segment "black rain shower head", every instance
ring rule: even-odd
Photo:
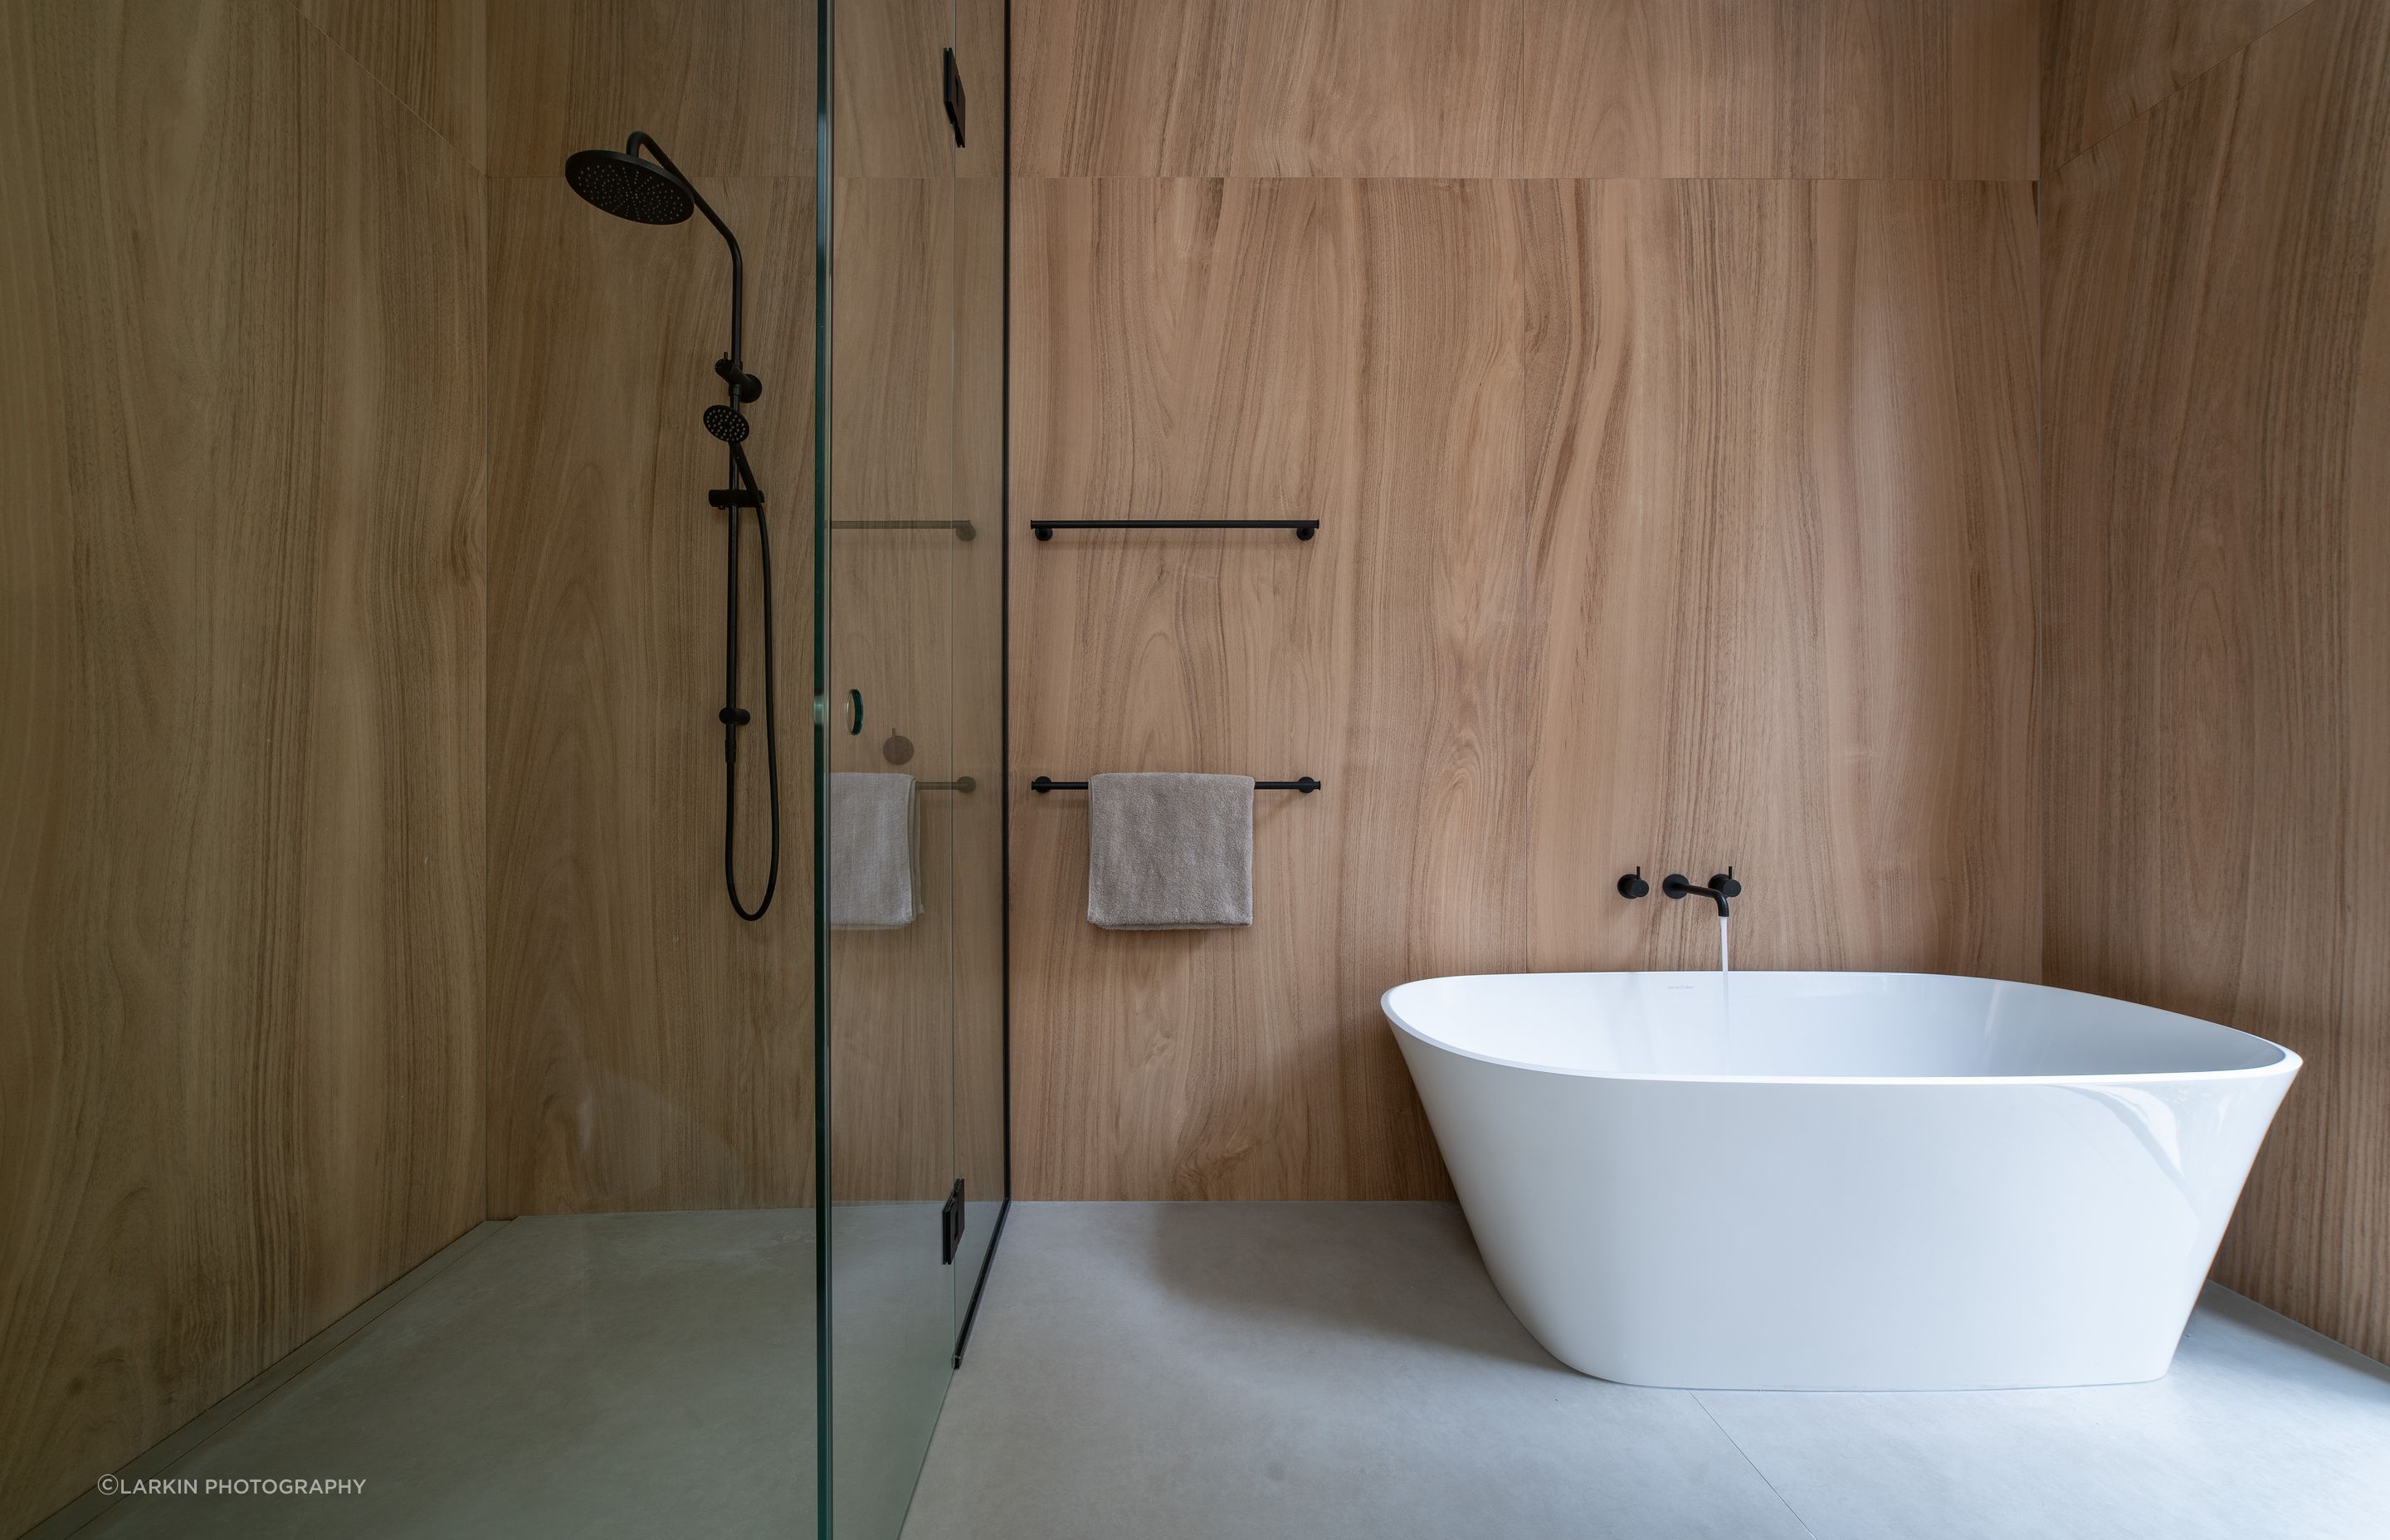
[[[586,149],[569,155],[565,167],[566,180],[578,196],[601,211],[637,224],[666,225],[686,222],[695,213],[702,213],[725,241],[731,262],[731,341],[722,372],[740,401],[752,401],[762,386],[742,370],[743,258],[734,233],[650,135],[636,130],[627,138],[624,150]]]
[[[703,416],[704,426],[711,434],[726,443],[736,444],[745,440],[750,434],[750,420],[735,407],[722,403],[706,407]]]
[[[571,155],[566,161],[565,173],[569,186],[586,201],[604,212],[636,223],[657,225],[674,225],[688,221],[698,205],[692,188],[676,174],[634,153],[589,148]]]

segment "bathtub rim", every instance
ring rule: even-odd
[[[2001,1086],[2135,1084],[2292,1079],[2303,1069],[2304,1058],[2285,1046],[2228,1025],[2118,997],[2041,983],[1987,976],[1882,970],[1735,969],[1736,974],[1772,977],[1949,980],[2013,987],[2107,1002],[2248,1038],[2279,1055],[2272,1063],[2220,1070],[1952,1076],[1736,1074],[1586,1070],[1501,1058],[1453,1044],[1404,1019],[1394,1007],[1395,995],[1416,985],[1525,978],[1603,978],[1715,977],[1717,969],[1600,970],[1585,969],[1443,975],[1405,981],[1385,990],[1379,998],[1380,1012],[1396,1032],[1437,1050],[1503,1069],[1580,1079],[1692,1084],[1862,1086]]]

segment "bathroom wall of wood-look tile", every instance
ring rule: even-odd
[[[532,0],[491,7],[492,531],[489,718],[490,1046],[487,1118],[491,1214],[800,1205],[813,1198],[814,974],[806,710],[811,660],[814,306],[813,25],[810,6],[744,0],[662,8],[602,0]],[[580,200],[560,175],[571,149],[619,146],[633,127],[652,133],[739,235],[746,256],[746,362],[766,388],[749,408],[752,463],[767,494],[777,609],[782,833],[779,895],[760,923],[740,921],[723,892],[722,640],[725,609],[723,520],[704,499],[724,476],[723,451],[698,421],[721,391],[712,366],[727,343],[728,263],[720,237],[701,218],[662,229],[626,225]],[[741,736],[738,866],[749,903],[760,895],[770,850],[761,728]],[[748,526],[740,606],[749,705],[761,718],[762,572]]]
[[[620,148],[635,127],[654,136],[681,169],[691,177],[813,177],[816,25],[813,6],[786,0],[681,0],[660,6],[638,0],[485,0],[488,30],[488,166],[493,177],[557,176],[565,156],[585,148]],[[867,9],[910,10],[918,6],[889,5]]]
[[[2036,280],[2033,14],[2029,6],[1554,6],[1508,0],[1383,7],[1025,0],[1018,4],[1012,466],[1014,1084],[1019,1181],[1032,1198],[1416,1199],[1449,1189],[1376,997],[1403,980],[1459,970],[1711,966],[1715,921],[1695,905],[1617,899],[1619,871],[1739,868],[1737,959],[1754,968],[1921,968],[2028,978],[2038,969],[2040,882],[2031,696]],[[1086,799],[1025,794],[1026,778],[1125,768],[1322,776],[1320,795],[1265,794],[1257,808],[1254,927],[1231,932],[1107,933],[1085,920]],[[1318,540],[1243,533],[1027,535],[1030,518],[1319,517]]]
[[[488,865],[491,896],[488,1125],[491,1214],[802,1203],[810,1197],[813,979],[804,715],[809,674],[812,179],[709,177],[704,190],[750,248],[746,355],[766,390],[750,408],[755,468],[773,502],[783,770],[782,896],[759,924],[739,921],[723,894],[721,701],[724,527],[704,495],[724,476],[723,453],[697,418],[720,391],[711,366],[726,342],[727,264],[719,237],[700,221],[651,230],[611,219],[551,175],[490,179],[492,480]],[[739,867],[752,903],[769,858],[760,733],[748,733],[741,776]],[[751,525],[740,600],[754,709],[762,591]]]
[[[476,32],[413,33],[437,67],[381,79],[375,6],[261,0],[31,0],[0,7],[0,86],[11,143],[0,181],[0,1534],[19,1534],[482,1219],[483,221],[464,96],[403,100],[394,84],[470,77]]]
[[[2042,30],[2041,165],[2048,175],[2231,57],[2312,0],[2049,0]]]
[[[491,5],[491,0],[299,0],[301,12],[370,72],[407,108],[481,170],[487,167],[487,122],[488,11],[495,9],[501,23],[520,16],[523,7],[514,4]]]
[[[2035,0],[1955,0],[1925,6],[1869,0],[1016,0],[1016,173],[1022,176],[1854,177],[2030,179],[2037,173]]]
[[[2217,1263],[2218,1279],[2370,1354],[2390,1356],[2390,12],[2370,0],[2315,0],[2061,168],[2044,189],[2042,697],[2046,772],[2047,975],[2049,982],[2145,1001],[2267,1034],[2305,1056]]]

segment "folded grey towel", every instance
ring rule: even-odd
[[[884,773],[832,773],[829,788],[830,926],[842,929],[891,929],[907,926],[924,912],[919,897],[916,782],[909,775]]]
[[[1088,919],[1099,927],[1127,930],[1243,927],[1252,924],[1252,846],[1253,779],[1243,776],[1177,774],[1099,774],[1091,776]]]

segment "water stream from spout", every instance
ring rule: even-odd
[[[1722,974],[1730,973],[1729,918],[1722,915],[1718,920],[1720,942],[1720,970]]]

